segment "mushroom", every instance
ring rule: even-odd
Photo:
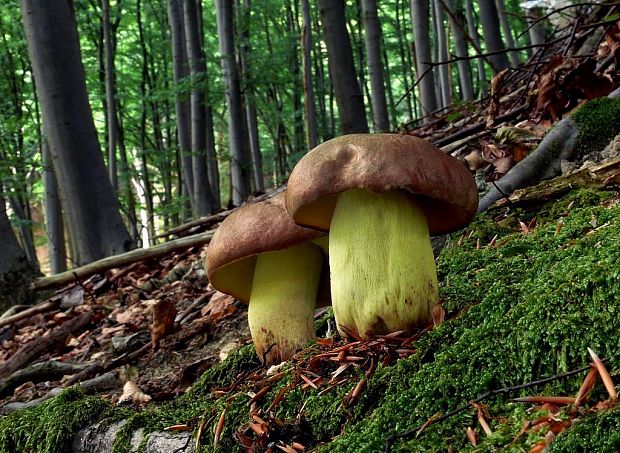
[[[245,205],[226,218],[214,235],[207,250],[206,261],[207,273],[212,285],[217,289],[249,304],[248,319],[251,334],[258,357],[267,364],[279,363],[288,359],[307,342],[315,338],[313,316],[318,297],[320,305],[329,305],[329,272],[322,247],[327,250],[327,237],[324,233],[301,227],[293,223],[285,210],[283,194],[279,194],[269,200]]]
[[[340,334],[351,331],[363,338],[386,333],[423,327],[432,322],[432,307],[438,300],[438,287],[435,264],[429,235],[438,235],[450,232],[466,225],[475,216],[478,200],[477,189],[472,176],[461,162],[445,154],[427,142],[411,136],[387,134],[366,135],[354,134],[335,138],[316,147],[301,159],[290,175],[286,196],[287,210],[297,224],[329,232],[329,258],[332,306]]]

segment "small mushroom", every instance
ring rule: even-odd
[[[451,232],[469,223],[475,215],[478,201],[477,189],[471,174],[459,161],[445,154],[427,142],[411,136],[387,134],[366,135],[356,134],[340,137],[321,144],[303,157],[293,170],[289,179],[286,197],[287,210],[297,224],[329,232],[329,256],[332,304],[339,332],[353,331],[364,339],[373,335],[424,327],[432,322],[432,306],[438,302],[438,287],[435,264],[429,236]]]
[[[320,305],[329,305],[329,273],[325,256],[322,247],[327,250],[327,237],[324,233],[301,227],[293,223],[285,210],[283,193],[269,200],[243,206],[228,217],[220,226],[213,237],[207,250],[206,263],[207,273],[213,287],[249,304],[248,319],[250,330],[257,355],[269,365],[281,362],[288,359],[307,342],[315,338],[313,317],[318,298]]]

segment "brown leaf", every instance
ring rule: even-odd
[[[582,405],[585,401],[590,392],[594,387],[598,374],[598,370],[593,366],[589,371],[584,380],[579,390],[575,400],[575,404],[577,407]]]
[[[234,311],[230,311],[235,300],[233,297],[218,291],[211,298],[207,304],[200,311],[202,317],[209,315],[215,321],[220,320],[227,316]]]
[[[432,309],[432,313],[433,325],[436,326],[444,322],[445,316],[445,310],[442,305],[441,301],[433,305]]]
[[[151,401],[151,396],[143,392],[136,384],[131,381],[127,381],[123,388],[123,393],[116,404],[121,404],[125,402],[129,401],[136,404],[142,404],[147,403]]]
[[[152,314],[151,337],[153,346],[156,347],[162,338],[171,333],[174,329],[174,322],[176,315],[176,310],[173,303],[168,299],[161,299],[154,304],[152,308]]]

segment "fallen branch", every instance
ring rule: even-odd
[[[589,365],[570,371],[545,378],[527,383],[518,385],[511,387],[507,387],[489,391],[469,402],[441,416],[432,419],[408,431],[389,436],[386,442],[385,452],[390,453],[395,442],[407,438],[414,437],[422,430],[433,424],[440,422],[460,413],[472,407],[472,403],[478,403],[493,396],[507,393],[511,393],[520,390],[544,384],[576,375],[583,372],[591,369],[590,363]],[[604,362],[610,359],[607,358],[600,361]]]
[[[34,364],[26,368],[17,371],[6,379],[0,382],[0,397],[7,395],[18,386],[26,382],[34,382],[51,381],[59,379],[66,375],[74,374],[84,369],[87,365],[83,365],[54,361],[49,361]]]
[[[0,378],[5,378],[41,356],[45,351],[57,348],[63,345],[68,337],[82,330],[90,321],[93,315],[93,312],[86,312],[66,322],[52,331],[50,335],[38,337],[21,346],[16,353],[11,356],[7,361],[0,365]]]
[[[9,325],[33,316],[37,314],[46,312],[52,310],[56,308],[60,305],[61,299],[59,298],[46,301],[32,307],[10,316],[0,319],[0,328],[6,325]]]
[[[110,269],[162,256],[174,251],[202,245],[209,243],[215,231],[207,231],[207,232],[185,237],[171,241],[146,249],[138,249],[118,255],[105,258],[68,271],[47,277],[36,278],[31,288],[36,291],[60,286],[72,282],[80,281],[92,275],[106,271]]]

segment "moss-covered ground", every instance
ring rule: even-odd
[[[620,369],[620,206],[618,193],[580,190],[530,212],[518,208],[481,215],[466,231],[454,236],[439,258],[438,271],[446,321],[414,343],[416,353],[389,366],[377,368],[356,403],[345,408],[341,401],[356,381],[323,393],[322,388],[302,390],[298,385],[286,392],[273,411],[283,438],[294,439],[321,452],[381,452],[389,435],[403,432],[454,409],[491,390],[518,385],[588,365],[587,346],[608,358],[607,366],[614,376]],[[34,408],[0,419],[0,451],[64,451],[73,431],[100,418],[129,418],[117,438],[115,452],[128,451],[130,430],[141,426],[153,431],[177,423],[187,423],[196,429],[203,424],[202,451],[242,451],[234,433],[249,421],[249,388],[257,389],[238,377],[259,366],[251,347],[245,347],[203,375],[190,392],[173,402],[131,412],[72,391]],[[492,435],[484,436],[473,407],[394,444],[394,451],[527,451],[546,436],[546,429],[521,433],[525,420],[534,420],[540,416],[527,405],[512,402],[513,397],[529,395],[575,395],[584,377],[584,373],[485,400]],[[590,411],[585,406],[578,421],[552,441],[550,451],[617,451],[620,447],[620,410]],[[271,389],[256,405],[265,410],[283,388],[293,381],[294,364],[270,383]],[[215,449],[211,446],[215,425],[226,408],[220,445]],[[468,426],[478,432],[478,447],[471,446],[465,433]],[[600,382],[592,396],[592,402],[607,398]],[[527,225],[534,216],[537,226],[527,234],[521,230],[519,220]]]

